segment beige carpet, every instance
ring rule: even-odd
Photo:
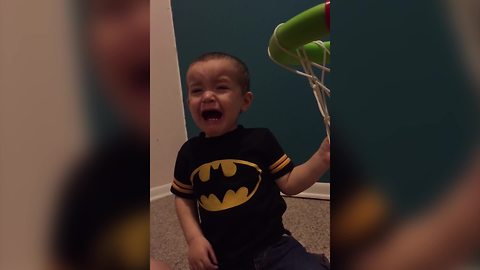
[[[318,253],[323,253],[330,259],[330,205],[329,201],[316,200],[293,198],[285,198],[288,206],[287,210],[284,216],[284,223],[286,228],[292,232],[293,236],[303,244],[309,252]],[[174,269],[188,269],[188,265],[186,257],[187,247],[175,212],[173,195],[159,200],[152,201],[150,209],[150,236],[150,252],[152,257],[156,259],[161,259]]]

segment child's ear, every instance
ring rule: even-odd
[[[251,104],[253,99],[253,93],[250,91],[249,91],[243,95],[243,104],[241,108],[242,113],[243,112],[247,111]]]

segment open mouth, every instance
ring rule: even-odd
[[[221,111],[217,110],[206,110],[201,113],[203,119],[207,121],[216,121],[221,119],[223,114]]]

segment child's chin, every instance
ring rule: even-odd
[[[206,137],[217,137],[222,135],[226,133],[226,130],[222,128],[218,127],[208,127],[204,129],[204,131],[206,135]]]
[[[220,120],[210,121],[212,122],[203,123],[203,127],[202,130],[206,135],[208,137],[217,137],[225,134],[235,129],[238,126],[235,124],[228,123],[223,119],[218,119]]]

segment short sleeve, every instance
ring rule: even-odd
[[[192,184],[189,179],[188,174],[188,153],[185,143],[179,151],[177,155],[174,172],[174,179],[171,185],[170,191],[177,196],[188,199],[194,199],[193,192],[193,188]]]
[[[291,159],[287,155],[282,148],[273,134],[267,129],[263,138],[264,138],[262,142],[263,151],[268,169],[269,174],[274,178],[272,179],[277,179],[292,171],[295,165]]]

